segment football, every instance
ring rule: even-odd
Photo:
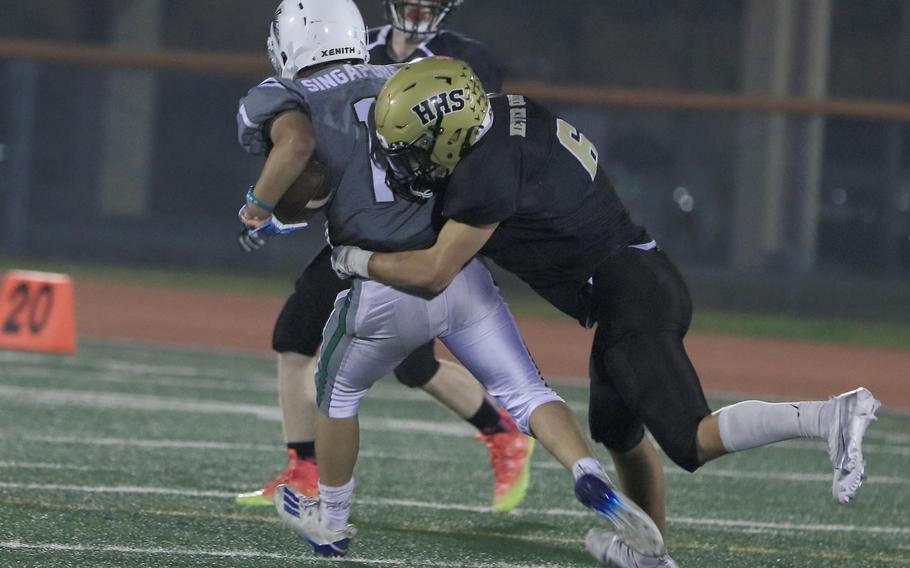
[[[327,168],[313,157],[306,168],[275,206],[273,213],[282,223],[293,224],[307,221],[327,203],[326,199],[330,193],[329,173]]]

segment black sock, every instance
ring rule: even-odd
[[[299,459],[315,460],[315,444],[314,440],[309,442],[291,442],[287,443],[287,448],[296,452]]]
[[[475,428],[483,434],[488,435],[508,431],[496,407],[485,397],[479,409],[471,418],[467,419]]]

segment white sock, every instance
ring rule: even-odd
[[[579,460],[573,465],[572,470],[573,477],[577,481],[583,474],[593,474],[601,477],[608,478],[608,477],[601,463],[595,457],[586,457]]]
[[[320,516],[324,524],[331,530],[342,530],[347,526],[352,506],[353,496],[355,485],[353,477],[349,482],[339,487],[323,485],[320,481],[319,486]]]
[[[808,401],[792,403],[769,403],[758,401],[745,401],[718,410],[720,436],[725,449],[730,453],[767,445],[784,440],[802,437],[825,439],[827,433],[827,427],[833,415],[833,401]]]

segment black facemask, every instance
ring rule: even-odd
[[[447,176],[442,176],[437,173],[441,167],[431,161],[430,155],[432,150],[422,148],[414,143],[394,149],[382,150],[386,169],[386,182],[394,193],[407,200],[416,201],[428,200],[444,189],[447,181]]]

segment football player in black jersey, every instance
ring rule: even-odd
[[[314,445],[316,415],[314,377],[317,350],[336,295],[350,285],[336,277],[330,266],[330,250],[327,245],[309,264],[295,282],[295,291],[287,300],[276,321],[272,344],[278,355],[279,398],[289,459],[287,468],[261,489],[239,495],[236,502],[246,505],[271,505],[275,486],[288,482],[298,492],[312,496],[316,493],[317,472]],[[477,381],[460,365],[435,359],[432,342],[404,361],[395,371],[396,377],[407,386],[422,388],[473,425],[489,449],[494,476],[493,509],[504,513],[518,506],[525,496],[529,479],[533,441],[519,432],[510,418],[490,399]],[[464,0],[384,0],[388,25],[371,30],[368,34],[370,62],[374,64],[391,64],[439,54],[465,59],[480,72],[485,85],[494,90],[500,90],[504,73],[502,67],[485,47],[476,41],[454,32],[439,29],[440,24]]]
[[[833,495],[839,503],[851,501],[863,480],[862,438],[879,404],[864,387],[824,401],[771,404],[752,400],[711,412],[683,343],[692,315],[691,298],[680,273],[644,229],[633,223],[601,166],[596,148],[578,129],[528,98],[509,94],[467,105],[464,93],[477,90],[477,78],[465,62],[430,57],[402,68],[384,87],[374,107],[375,130],[387,169],[389,186],[403,199],[423,199],[439,194],[444,222],[435,245],[429,249],[396,253],[374,253],[351,247],[335,247],[332,263],[338,274],[369,279],[431,297],[445,288],[468,261],[480,253],[520,277],[550,303],[587,326],[596,326],[590,361],[590,426],[592,437],[610,450],[625,490],[664,528],[665,522],[663,473],[660,459],[643,431],[646,426],[672,461],[689,472],[722,455],[797,437],[824,439],[834,468]],[[606,565],[653,565],[659,560],[638,558],[618,537],[588,540],[591,553]]]
[[[388,24],[368,31],[370,64],[382,65],[406,62],[419,58],[440,55],[464,60],[470,64],[488,92],[500,92],[504,76],[504,69],[487,48],[477,41],[457,32],[438,28],[443,20],[461,4],[463,0],[444,1],[434,0],[383,0]]]

